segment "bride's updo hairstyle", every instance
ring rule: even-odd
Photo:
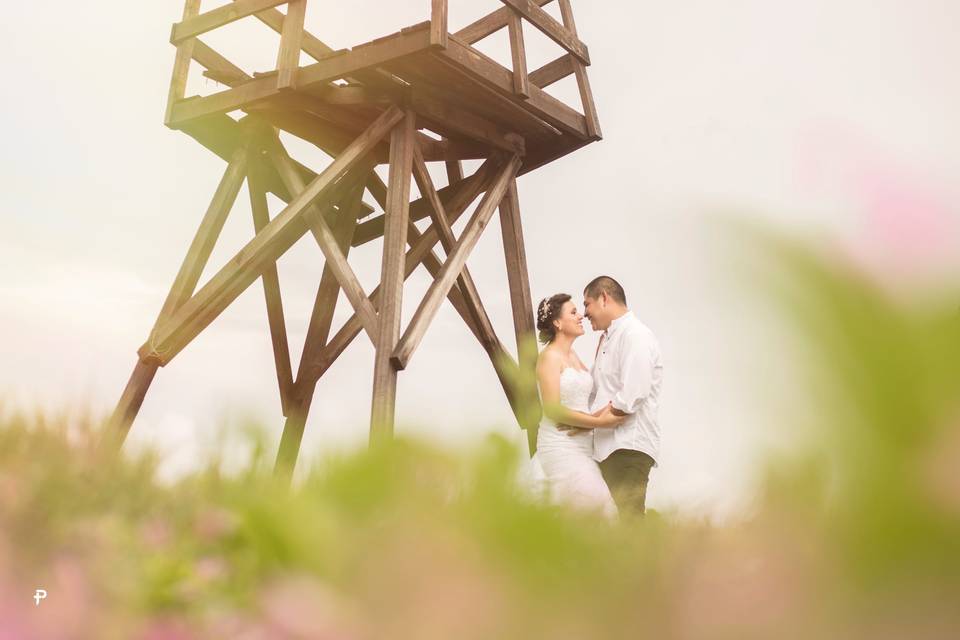
[[[538,305],[536,326],[538,330],[539,341],[543,344],[548,344],[553,341],[556,336],[557,330],[553,323],[560,315],[564,304],[573,298],[568,294],[563,293],[559,293],[544,299]]]

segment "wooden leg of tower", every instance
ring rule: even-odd
[[[116,450],[122,446],[135,418],[138,413],[159,366],[155,363],[150,363],[138,360],[119,401],[107,425],[107,429],[101,442],[101,448],[107,450]]]
[[[176,276],[151,333],[151,340],[160,325],[164,322],[191,297],[240,190],[245,177],[249,153],[245,143],[236,149],[205,214]],[[154,359],[141,356],[132,373],[127,385],[107,426],[107,432],[104,436],[104,446],[118,448],[122,445],[143,402],[146,393],[155,375],[160,363]]]
[[[318,380],[313,374],[311,364],[316,354],[327,342],[340,289],[337,279],[329,265],[325,265],[316,297],[303,349],[293,394],[286,412],[286,419],[275,466],[275,474],[287,478],[291,477],[297,461],[307,419]],[[332,228],[339,246],[345,253],[349,251],[353,232],[356,226],[357,213],[362,201],[363,187],[361,183],[347,196],[341,206],[340,214]]]
[[[390,151],[390,160],[381,279],[381,292],[379,310],[379,334],[376,345],[370,432],[371,444],[391,438],[394,428],[397,370],[391,362],[391,355],[399,339],[402,304],[402,293],[405,276],[405,253],[409,216],[409,201],[412,172],[415,134],[415,114],[408,110],[403,120],[398,123],[391,134]]]
[[[527,430],[531,456],[535,452],[537,431],[541,415],[541,409],[536,389],[536,369],[537,350],[535,338],[535,328],[520,214],[517,186],[515,179],[510,185],[500,207],[501,225],[516,339],[518,351],[519,370],[517,380],[517,399],[524,409],[519,419],[521,427]]]

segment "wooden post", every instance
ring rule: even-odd
[[[328,338],[340,288],[334,272],[329,265],[325,265],[316,297],[299,366],[294,393],[288,410],[275,465],[275,474],[279,477],[289,480],[295,468],[307,420],[312,403],[318,378],[312,375],[311,367],[316,351],[324,346]],[[350,248],[350,241],[356,225],[356,213],[362,200],[363,189],[362,182],[347,196],[342,204],[340,214],[334,224],[333,232],[341,249],[346,253]]]
[[[581,99],[582,106],[586,120],[588,135],[594,139],[600,139],[602,135],[594,99],[586,69],[582,61],[573,58],[574,71]],[[576,26],[570,0],[558,0],[563,24],[574,37],[577,33]]]
[[[515,10],[511,15],[508,24],[509,40],[511,49],[514,92],[522,98],[530,98],[530,85],[527,70],[526,56],[521,17]]]
[[[287,415],[293,392],[293,382],[291,362],[277,268],[275,263],[266,267],[262,275],[264,294],[278,380],[282,412]],[[262,186],[262,181],[259,175],[263,168],[257,165],[252,167],[248,175],[248,187],[255,232],[260,233],[270,221],[266,193]]]
[[[384,240],[381,275],[381,287],[379,323],[380,332],[376,345],[370,430],[371,444],[391,438],[394,428],[397,371],[392,364],[390,358],[399,336],[402,306],[402,294],[404,279],[404,258],[409,217],[409,198],[414,149],[415,113],[408,109],[404,118],[394,129],[391,135],[390,160]]]
[[[448,0],[432,0],[431,10],[430,39],[431,45],[443,48],[447,48],[448,32]]]
[[[186,85],[193,53],[195,38],[189,38],[178,45],[170,84],[164,121],[167,126],[171,126],[173,119],[173,110],[176,103],[185,97]],[[184,21],[194,17],[199,14],[201,0],[186,0],[183,15]]]
[[[306,0],[290,0],[287,6],[286,16],[284,17],[277,63],[277,89],[295,89],[304,32],[304,23],[306,11]]]
[[[503,167],[494,185],[484,196],[460,237],[453,251],[448,257],[438,277],[429,288],[392,355],[391,360],[395,368],[401,370],[405,368],[412,354],[421,341],[430,323],[438,310],[440,305],[462,270],[464,264],[478,241],[490,218],[500,202],[509,184],[516,176],[521,164],[520,156],[513,156]]]
[[[141,407],[148,389],[157,371],[159,364],[138,360],[111,418],[107,423],[105,432],[100,444],[101,450],[118,450],[123,444],[131,426]]]
[[[272,263],[309,230],[310,220],[308,216],[315,201],[351,184],[346,177],[403,115],[398,109],[391,108],[381,116],[300,193],[293,197],[289,205],[280,213],[223,268],[170,318],[159,327],[156,338],[141,346],[141,357],[156,357],[163,363],[168,362],[208,325],[254,281],[259,277],[265,267]]]
[[[191,297],[234,203],[246,174],[248,151],[247,144],[242,144],[237,147],[189,248],[156,321],[151,335]],[[135,368],[108,424],[108,437],[112,446],[121,447],[137,414],[160,363],[141,357]]]
[[[491,161],[486,161],[471,178],[459,183],[445,203],[451,226],[457,221],[476,197],[483,191],[488,189],[493,179]],[[345,323],[318,355],[314,364],[314,375],[320,377],[326,370],[356,337],[362,329],[361,323],[355,313]],[[422,235],[408,234],[409,248],[404,259],[404,278],[409,277],[416,267],[427,259],[433,247],[439,240],[438,230],[432,224]],[[371,299],[375,305],[379,305],[380,286],[371,293]]]
[[[521,427],[527,430],[531,456],[535,451],[537,431],[541,417],[541,409],[536,389],[536,369],[537,352],[531,293],[529,283],[516,180],[510,184],[500,207],[500,219],[518,354],[517,400],[522,408],[522,414],[517,416]]]

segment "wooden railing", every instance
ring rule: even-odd
[[[541,7],[555,0],[500,0],[505,6],[477,20],[456,32],[454,36],[468,45],[472,45],[504,28],[508,28],[514,81],[514,92],[523,99],[529,97],[531,83],[542,89],[570,75],[575,75],[590,137],[600,138],[599,122],[586,68],[591,63],[588,48],[578,37],[570,0],[556,0],[560,8],[562,23],[556,20]],[[538,30],[566,50],[565,54],[533,71],[528,73],[522,25],[522,20],[526,20]],[[433,0],[433,12],[430,19],[433,31],[446,26],[448,0]]]
[[[334,50],[305,30],[304,21],[307,0],[235,0],[229,4],[201,13],[199,0],[186,0],[182,21],[172,27],[171,41],[177,48],[165,119],[168,126],[176,126],[183,121],[212,112],[234,109],[248,102],[268,97],[279,91],[297,89],[299,79],[309,84],[323,74],[299,67],[300,50],[319,60],[330,57]],[[557,0],[562,18],[560,23],[542,8],[554,0],[500,0],[504,5],[454,33],[456,39],[469,46],[504,28],[508,28],[511,53],[514,94],[521,100],[529,99],[532,85],[542,89],[570,75],[575,76],[580,94],[588,137],[600,138],[600,129],[586,68],[590,63],[589,48],[578,38],[570,0]],[[281,35],[275,74],[255,80],[200,40],[199,36],[252,15]],[[243,84],[244,90],[225,91],[222,98],[193,106],[183,105],[190,61],[195,60],[207,69],[206,75],[231,86]],[[537,69],[528,71],[522,24],[525,20],[565,50],[561,56]],[[444,49],[448,46],[448,0],[431,0],[429,46]],[[287,4],[286,15],[276,8]]]

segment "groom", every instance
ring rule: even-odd
[[[602,474],[621,513],[643,515],[650,470],[656,463],[660,445],[660,428],[657,417],[662,377],[662,368],[659,345],[653,333],[629,311],[623,287],[611,277],[601,276],[591,281],[584,289],[584,316],[590,320],[593,329],[603,331],[592,370],[594,381],[594,394],[590,408],[593,412],[611,403],[614,413],[627,417],[619,427],[594,429],[594,457],[599,463]]]

